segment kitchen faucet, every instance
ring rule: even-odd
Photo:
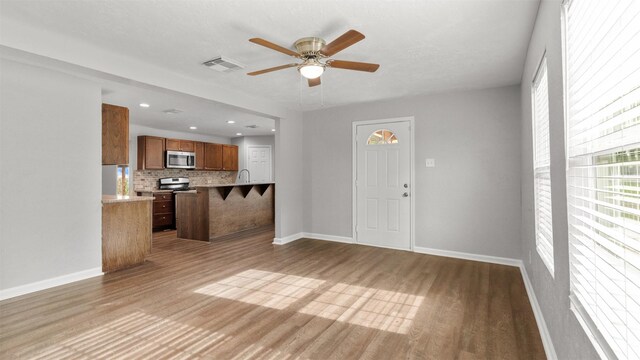
[[[247,183],[250,183],[250,172],[247,168],[240,170],[238,173],[238,180],[242,179],[241,178],[242,173],[245,171],[247,172]]]

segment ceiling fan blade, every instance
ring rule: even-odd
[[[351,70],[370,72],[375,72],[379,68],[379,64],[366,63],[362,62],[357,62],[337,60],[331,60],[327,62],[327,65],[333,68],[337,68]]]
[[[321,84],[321,77],[317,77],[319,78],[312,79],[308,79],[308,83],[309,87],[313,87]]]
[[[321,53],[327,57],[329,57],[358,42],[364,39],[366,37],[359,32],[355,30],[350,30],[345,33],[330,43],[325,45],[320,51]]]
[[[275,44],[263,39],[259,38],[253,38],[248,40],[251,42],[265,47],[266,47],[293,57],[299,58],[300,54],[291,50]]]
[[[280,70],[292,67],[295,67],[299,65],[295,63],[290,63],[292,64],[283,65],[275,67],[265,69],[248,73],[246,74],[252,76],[253,76]]]

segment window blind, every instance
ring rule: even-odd
[[[535,202],[535,221],[536,249],[540,256],[552,275],[554,275],[553,242],[552,219],[551,183],[550,172],[550,149],[549,126],[549,106],[547,66],[546,57],[543,57],[532,85],[533,133],[534,190]]]
[[[640,107],[640,0],[572,0],[565,5],[566,95],[567,116],[566,128],[568,161],[567,166],[570,275],[572,306],[579,320],[596,341],[596,347],[609,358],[640,359]]]

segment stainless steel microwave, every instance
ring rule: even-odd
[[[193,152],[169,151],[166,151],[166,168],[192,169],[196,168],[195,167],[195,153]]]

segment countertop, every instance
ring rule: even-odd
[[[208,188],[227,187],[242,186],[263,185],[268,185],[275,184],[275,182],[252,182],[250,183],[236,183],[220,184],[200,185],[192,186],[195,188]]]
[[[110,195],[102,195],[102,204],[109,203],[131,202],[140,201],[150,201],[154,200],[154,197],[146,196],[136,196]]]

